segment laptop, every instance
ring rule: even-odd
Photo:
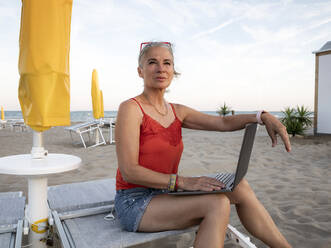
[[[167,194],[174,195],[192,195],[205,194],[216,193],[229,192],[233,191],[240,182],[247,172],[250,158],[253,146],[255,136],[257,128],[257,123],[253,123],[255,124],[250,124],[246,125],[245,131],[238,161],[237,168],[235,173],[219,173],[215,175],[206,175],[215,178],[225,184],[225,187],[220,190],[208,191],[191,191],[179,190],[174,192],[170,192]]]

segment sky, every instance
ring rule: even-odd
[[[137,60],[141,41],[168,41],[173,44],[176,70],[182,75],[174,80],[165,96],[168,101],[183,104],[201,111],[216,111],[224,102],[234,110],[243,111],[258,110],[279,111],[287,107],[306,106],[313,110],[314,104],[315,69],[315,55],[311,53],[321,48],[326,42],[331,40],[331,0],[285,0],[281,1],[271,0],[241,1],[221,0],[169,0],[165,1],[147,0],[74,0],[72,9],[70,53],[71,111],[92,110],[91,91],[91,81],[93,68],[98,70],[100,88],[103,92],[105,111],[117,110],[120,103],[141,93],[143,89],[143,82],[137,73]],[[20,110],[18,98],[18,84],[19,80],[18,65],[21,0],[0,0],[0,104],[7,110]]]

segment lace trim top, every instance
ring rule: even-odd
[[[180,120],[177,118],[173,105],[171,104],[172,109],[174,113],[175,117],[174,121],[167,127],[165,127],[151,117],[147,114],[143,112],[143,119],[142,124],[140,130],[140,135],[144,137],[140,139],[140,145],[142,145],[151,138],[152,138],[156,135],[168,142],[171,146],[176,146],[180,143],[182,138],[181,129],[182,124]]]

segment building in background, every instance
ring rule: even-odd
[[[324,46],[317,51],[313,52],[315,55],[315,92],[314,115],[314,134],[331,134],[331,41],[328,41]]]

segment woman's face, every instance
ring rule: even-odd
[[[169,50],[165,47],[151,47],[143,57],[142,60],[142,68],[138,66],[138,73],[140,77],[144,79],[145,87],[160,89],[166,89],[170,84],[173,78],[174,74],[174,69],[173,58]]]

